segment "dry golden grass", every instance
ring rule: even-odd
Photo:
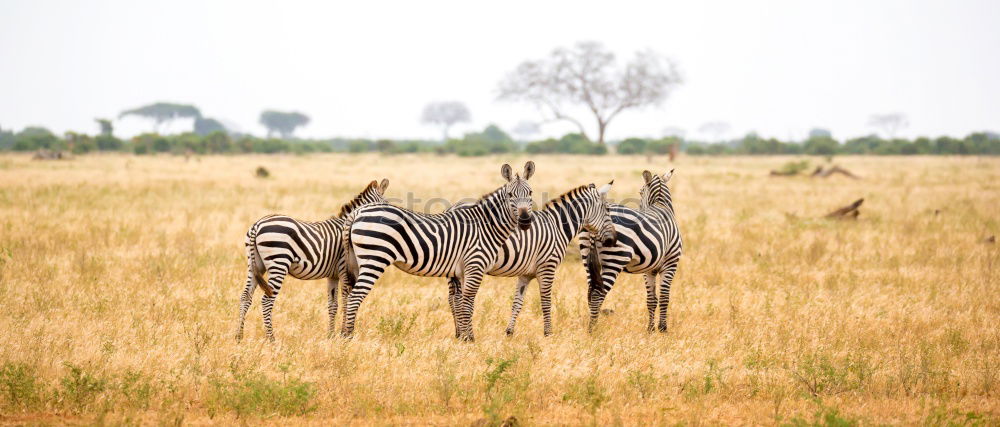
[[[457,198],[479,195],[500,185],[499,165],[509,161],[518,169],[526,157],[467,159],[427,156],[262,156],[206,157],[188,162],[176,157],[88,156],[61,162],[32,162],[25,156],[0,156],[0,384],[0,423],[195,423],[270,422],[451,425],[502,421],[513,415],[523,424],[756,424],[857,422],[861,424],[995,424],[1000,422],[1000,273],[1000,248],[981,240],[1000,233],[1000,158],[836,158],[864,180],[767,177],[789,158],[682,158],[675,164],[635,157],[536,157],[535,203],[580,184],[615,179],[614,199],[636,196],[644,169],[678,168],[672,186],[686,250],[673,288],[669,334],[646,334],[642,277],[623,275],[604,306],[614,310],[591,336],[586,334],[585,279],[574,249],[553,290],[555,336],[543,338],[535,283],[514,337],[503,336],[514,279],[488,278],[480,290],[474,322],[478,341],[470,344],[454,340],[444,281],[389,271],[362,307],[354,340],[326,339],[325,283],[289,280],[275,307],[276,346],[264,341],[257,299],[248,317],[247,337],[241,345],[233,341],[238,297],[245,275],[243,233],[256,218],[275,211],[306,219],[326,219],[369,180],[388,176],[390,197]],[[867,198],[858,222],[834,222],[815,218],[858,197]],[[269,180],[251,176],[258,164],[271,169]]]

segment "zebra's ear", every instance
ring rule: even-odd
[[[674,170],[673,168],[663,175],[663,179],[664,183],[668,183],[671,178],[674,172]]]
[[[509,164],[504,164],[501,169],[501,174],[504,179],[509,182],[512,180],[512,169]]]
[[[389,180],[385,178],[384,177],[380,184],[379,189],[379,193],[383,195],[384,195],[389,185]]]
[[[645,182],[647,184],[651,182],[653,178],[653,174],[649,171],[648,170],[644,170],[642,174]]]
[[[604,185],[598,189],[598,192],[603,196],[601,197],[606,197],[607,195],[610,191],[612,187],[614,180],[613,180],[607,184]]]
[[[525,165],[524,167],[523,178],[524,180],[528,180],[533,174],[535,170],[535,166],[534,162],[529,160]]]

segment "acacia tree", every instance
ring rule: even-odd
[[[885,132],[886,136],[890,139],[895,138],[897,132],[909,125],[906,115],[901,113],[891,113],[889,114],[879,114],[873,115],[869,118],[868,125],[872,127],[878,128]]]
[[[224,132],[228,129],[219,121],[212,118],[196,118],[194,124],[194,132],[199,135],[205,136],[213,132],[220,131]]]
[[[608,125],[621,111],[659,105],[682,80],[674,62],[652,51],[637,52],[632,59],[621,68],[617,66],[615,55],[598,42],[580,42],[570,48],[557,48],[545,59],[524,61],[500,83],[498,99],[504,101],[516,101],[532,103],[542,111],[548,121],[567,121],[575,124],[583,135],[587,136],[586,129],[580,120],[570,115],[568,108],[584,106],[595,119],[597,126],[597,142],[603,145]]]
[[[102,118],[95,118],[95,122],[99,123],[100,131],[101,135],[106,136],[113,136],[113,125],[111,120]]]
[[[153,120],[155,124],[155,130],[158,134],[161,131],[162,125],[171,121],[181,118],[192,118],[197,119],[201,117],[199,109],[192,105],[160,102],[124,111],[120,113],[119,118],[130,115],[138,116]]]
[[[260,114],[259,123],[267,128],[268,132],[268,138],[272,137],[274,133],[278,133],[282,138],[288,138],[293,135],[296,128],[307,125],[311,119],[307,115],[297,112],[284,112],[269,110],[265,110]]]
[[[448,133],[450,129],[454,124],[471,121],[471,113],[464,103],[456,101],[449,101],[445,102],[433,102],[426,105],[421,116],[421,123],[442,126],[443,140],[447,141],[449,137]]]

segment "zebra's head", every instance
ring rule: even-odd
[[[606,197],[610,191],[614,181],[614,180],[596,189],[593,183],[589,187],[593,201],[585,214],[585,218],[584,227],[591,233],[597,236],[605,247],[612,247],[616,246],[617,238],[613,222],[609,213],[609,203]]]
[[[674,171],[672,168],[671,170],[661,176],[661,175],[654,174],[647,170],[643,171],[643,176],[645,183],[640,190],[640,195],[643,207],[648,207],[658,203],[663,204],[670,207],[672,203],[671,193],[667,185]]]
[[[533,219],[532,212],[533,208],[532,191],[530,184],[526,181],[533,175],[535,168],[533,161],[529,161],[525,164],[523,174],[516,174],[512,172],[512,168],[508,164],[504,164],[501,169],[501,174],[507,181],[503,188],[503,192],[508,202],[510,214],[515,217],[518,225],[521,230],[528,230]]]

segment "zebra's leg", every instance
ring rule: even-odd
[[[267,339],[272,342],[275,342],[272,323],[272,312],[275,300],[279,293],[284,280],[287,274],[288,266],[276,265],[268,269],[267,289],[261,299],[262,307],[262,315]]]
[[[545,268],[539,271],[537,278],[539,285],[541,303],[541,307],[543,315],[543,330],[544,336],[548,336],[552,335],[551,297],[551,290],[555,275],[555,267],[550,268]]]
[[[646,301],[648,316],[647,331],[650,332],[654,331],[654,322],[657,305],[656,288],[656,274],[651,272],[644,274],[647,297]]]
[[[661,332],[667,332],[667,313],[670,296],[670,288],[676,272],[677,267],[677,263],[675,262],[666,266],[662,272],[659,302],[659,319],[658,330]]]
[[[460,339],[464,341],[474,341],[474,337],[472,325],[472,319],[474,310],[475,298],[483,277],[484,268],[474,266],[468,266],[463,274],[462,297],[461,304],[459,308],[459,321],[462,331]]]
[[[506,329],[506,335],[513,335],[517,317],[522,309],[525,290],[531,279],[531,276],[519,276],[514,294],[512,306],[512,314]]]
[[[329,316],[328,331],[328,338],[332,337],[335,332],[335,319],[338,308],[339,293],[343,280],[337,278],[329,277],[327,281],[328,311]]]
[[[460,338],[461,332],[458,314],[456,310],[459,305],[459,297],[461,294],[461,281],[457,278],[453,277],[449,279],[449,293],[448,298],[449,308],[453,317],[453,321],[455,328],[455,338]]]
[[[590,317],[588,327],[588,332],[592,332],[596,325],[600,313],[601,307],[607,295],[610,291],[624,267],[624,265],[614,260],[602,260],[602,269],[600,277],[601,283],[594,284],[592,279],[588,276],[589,289],[588,294],[588,299],[589,313]]]
[[[252,297],[256,287],[256,280],[253,269],[253,260],[251,259],[248,263],[248,271],[246,284],[240,296],[239,311],[239,321],[237,329],[235,333],[235,338],[237,342],[241,341],[243,336],[245,319],[248,310],[252,303]]]
[[[358,275],[355,283],[350,291],[350,295],[348,299],[345,303],[344,322],[341,332],[341,336],[348,338],[353,336],[358,309],[363,301],[370,292],[377,280],[383,275],[388,263],[376,263],[372,260],[369,260],[360,266]]]

